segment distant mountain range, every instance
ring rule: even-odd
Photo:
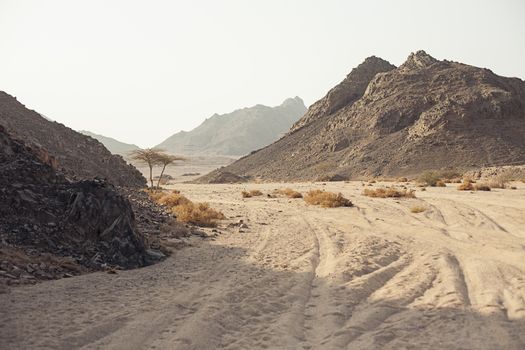
[[[321,179],[346,179],[359,177],[413,175],[425,170],[451,168],[467,170],[492,165],[525,164],[525,82],[520,79],[501,77],[489,70],[451,61],[435,59],[422,50],[410,55],[404,64],[397,67],[377,57],[370,57],[357,67],[339,84],[330,90],[326,96],[312,105],[306,114],[295,124],[287,135],[276,142],[235,162],[221,170],[204,177],[199,181],[217,182],[225,173],[245,179],[256,178],[277,181],[289,181]]]
[[[186,155],[212,155],[241,156],[268,145],[283,136],[295,122],[299,120],[307,110],[301,98],[297,97],[286,99],[280,106],[272,107],[258,105],[248,108],[243,108],[227,114],[215,114],[206,120],[200,125],[189,132],[183,131],[176,133],[155,147],[166,150],[171,153]]]
[[[126,157],[133,151],[139,149],[137,145],[125,143],[117,140],[113,138],[93,133],[89,131],[83,130],[78,131],[83,134],[91,137],[97,140],[103,144],[112,154],[117,154]]]

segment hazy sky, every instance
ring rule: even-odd
[[[214,113],[225,113],[254,104],[279,105],[286,97],[301,96],[308,106],[322,96],[366,57],[376,55],[399,66],[411,52],[422,48],[438,59],[449,59],[492,69],[497,74],[525,79],[525,1],[421,1],[335,1],[275,0],[146,1],[0,0],[0,89],[14,95],[27,106],[74,129],[86,129],[145,147],[155,145],[176,131],[192,129]]]

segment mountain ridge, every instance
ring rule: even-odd
[[[197,127],[189,131],[179,131],[156,146],[170,152],[185,155],[212,155],[241,156],[267,145],[286,133],[292,124],[302,116],[306,109],[301,98],[295,97],[284,100],[279,106],[271,107],[260,104],[254,106],[237,109],[230,113],[222,114],[215,113],[211,117],[207,118]]]
[[[329,101],[334,111],[315,119],[317,102],[313,104],[303,118],[296,123],[285,137],[266,147],[237,161],[221,170],[244,177],[278,181],[313,180],[319,178],[354,178],[358,177],[412,175],[428,169],[453,168],[470,168],[495,164],[502,165],[525,161],[525,84],[521,79],[500,77],[487,69],[454,62],[437,60],[422,50],[410,55],[402,65],[377,73],[370,78],[361,97],[338,107],[340,101],[348,98],[353,92],[346,89],[339,99],[329,100],[330,91],[321,101]],[[214,177],[213,173],[199,180],[205,182]]]

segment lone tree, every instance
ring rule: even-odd
[[[149,169],[149,176],[152,190],[153,188],[153,181],[152,170],[155,165],[161,164],[161,157],[165,154],[163,150],[157,149],[140,149],[134,151],[130,153],[131,158],[144,164],[148,165]]]
[[[168,154],[161,152],[159,154],[158,160],[158,164],[162,165],[163,167],[158,180],[157,187],[158,188],[160,188],[160,183],[162,179],[165,170],[168,165],[172,164],[176,161],[180,160],[184,161],[185,159],[184,157],[173,155]]]

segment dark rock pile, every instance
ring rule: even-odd
[[[113,185],[99,179],[71,182],[52,168],[56,160],[44,150],[28,146],[10,136],[4,128],[0,128],[0,263],[9,268],[9,262],[3,258],[13,255],[15,249],[21,261],[31,261],[31,256],[38,257],[51,255],[58,258],[62,257],[77,265],[73,270],[91,269],[95,270],[111,266],[123,268],[132,268],[146,265],[151,258],[144,237],[137,228],[131,204]],[[30,275],[46,269],[26,264],[25,273]],[[0,267],[0,277],[13,274]]]

